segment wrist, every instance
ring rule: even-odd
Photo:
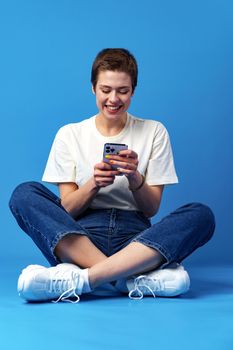
[[[92,177],[90,182],[91,186],[91,190],[96,191],[94,192],[98,192],[100,188],[100,187],[95,180],[95,179],[96,178]]]
[[[129,187],[128,187],[131,192],[135,192],[142,188],[145,182],[145,178],[142,174],[138,172],[136,177],[132,180],[132,177],[130,181],[129,179]]]

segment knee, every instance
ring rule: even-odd
[[[22,201],[27,201],[27,200],[35,190],[41,186],[41,184],[37,182],[32,182],[34,181],[30,182],[26,182],[19,185],[15,188],[11,196],[9,201],[9,205],[10,209],[11,209],[18,206],[20,202],[21,206],[22,205]]]
[[[193,203],[192,202],[191,207],[197,212],[198,212],[201,217],[206,221],[212,224],[215,224],[215,217],[213,212],[210,207],[205,204],[197,202]]]
[[[214,232],[215,228],[215,217],[213,212],[210,207],[204,204],[196,202],[197,203],[192,203],[191,206],[195,215],[197,215],[197,218],[200,225],[204,229],[208,231],[209,237],[210,238],[211,238]]]

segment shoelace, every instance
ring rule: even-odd
[[[80,275],[79,274],[72,271],[71,275],[71,279],[63,278],[59,276],[56,277],[58,278],[53,278],[51,282],[50,281],[50,286],[49,291],[52,292],[60,292],[66,288],[68,288],[59,296],[60,297],[56,300],[51,301],[54,303],[58,303],[60,301],[68,302],[73,303],[78,303],[80,299],[80,298],[76,292],[77,284],[79,280]],[[74,302],[72,299],[71,298],[75,297],[76,299]],[[71,287],[69,287],[70,282],[71,283]]]
[[[158,290],[162,290],[161,289],[160,281],[144,275],[142,275],[135,278],[134,283],[134,289],[131,290],[128,295],[130,299],[142,299],[144,295],[143,293],[145,290],[145,289],[149,291],[155,299],[156,297],[154,291]],[[149,285],[149,284],[153,284],[153,291],[152,289]],[[136,294],[134,297],[133,294]]]

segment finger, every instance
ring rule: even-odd
[[[97,169],[94,171],[94,175],[96,176],[103,177],[101,178],[106,177],[114,177],[114,176],[119,174],[119,171],[117,170],[112,170],[112,167],[111,170],[101,170]]]
[[[95,164],[94,169],[109,170],[111,170],[112,169],[110,164],[109,164],[105,162],[103,162]]]
[[[113,166],[118,167],[116,168],[121,168],[133,170],[135,171],[137,168],[137,164],[138,166],[137,162],[136,164],[133,162],[121,162],[113,160],[110,160],[110,164]]]
[[[114,156],[114,159],[112,156],[110,160],[109,158],[109,164],[116,164],[115,162],[120,163],[118,162],[133,164],[138,164],[138,160],[135,158],[129,158],[125,156]],[[114,160],[114,163],[113,162]]]
[[[115,177],[106,177],[108,178],[100,177],[95,177],[95,181],[98,186],[101,187],[105,187],[114,183]]]
[[[132,174],[136,172],[129,169],[121,168],[117,168],[120,173],[126,176],[130,176]]]
[[[134,163],[136,162],[137,164],[138,160],[137,156],[132,155],[134,156],[131,157],[130,155],[111,155],[108,159],[109,164],[111,160],[126,162],[130,162]]]
[[[105,184],[110,184],[114,182],[115,178],[116,177],[97,177],[99,176],[95,177],[96,182],[102,184],[107,183]]]
[[[127,150],[123,150],[119,152],[119,155],[124,156],[128,158],[138,158],[138,154],[134,151],[129,149]]]

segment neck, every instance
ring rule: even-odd
[[[96,125],[96,127],[100,133],[104,136],[114,136],[120,133],[121,131],[124,127],[126,123],[127,119],[127,113],[125,113],[122,117],[116,120],[110,120],[104,117],[103,115],[99,114],[96,117],[96,121],[95,119]]]

